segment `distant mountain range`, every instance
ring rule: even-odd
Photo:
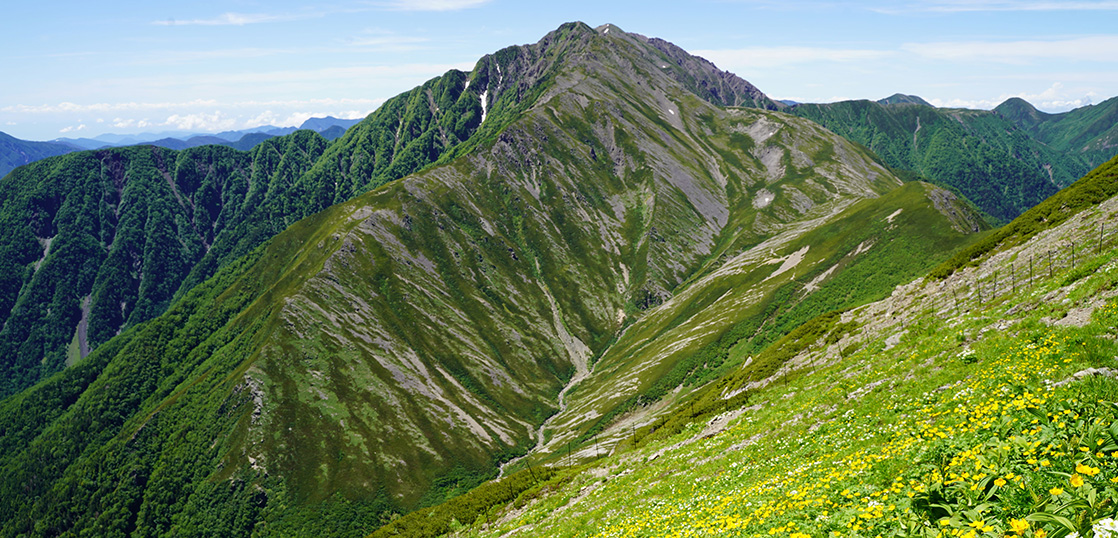
[[[206,145],[225,145],[245,152],[261,142],[273,137],[286,135],[298,130],[312,130],[331,141],[342,136],[347,128],[359,123],[362,119],[340,119],[328,116],[321,118],[310,118],[297,127],[264,126],[241,130],[207,134],[177,131],[128,135],[105,134],[90,138],[61,138],[45,142],[28,141],[15,138],[0,131],[0,178],[6,175],[15,168],[48,157],[76,151],[136,145],[151,145],[170,149],[179,150]]]

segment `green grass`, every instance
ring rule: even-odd
[[[823,536],[1064,536],[1073,531],[1088,537],[1093,526],[1118,514],[1118,381],[1107,377],[1071,378],[1071,374],[1086,368],[1114,367],[1118,298],[1104,299],[1118,283],[1118,250],[1111,246],[1083,262],[1096,269],[1081,275],[1067,270],[957,316],[940,316],[945,300],[934,284],[917,285],[897,295],[896,321],[883,323],[859,308],[846,313],[856,325],[840,326],[838,313],[815,319],[755,359],[788,353],[802,360],[817,360],[815,368],[803,365],[739,400],[721,397],[742,383],[730,375],[711,400],[725,403],[713,414],[692,413],[682,404],[654,436],[643,432],[569,479],[568,484],[490,519],[457,529],[451,536],[498,536],[515,530],[518,536]],[[1084,327],[1049,325],[1070,307],[1100,303]],[[1061,289],[1068,294],[1066,300],[1015,308]],[[722,429],[704,432],[708,422],[718,416],[736,417]],[[864,340],[858,352],[826,355],[856,339]],[[895,346],[884,351],[883,340],[903,328],[906,332]],[[742,414],[725,414],[750,405]]]

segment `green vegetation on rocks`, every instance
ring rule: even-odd
[[[1118,226],[1118,198],[1084,205],[1060,224],[961,269],[945,281],[917,281],[900,287],[881,301],[815,318],[756,357],[762,362],[776,357],[783,365],[749,377],[750,365],[730,374],[695,401],[683,400],[663,412],[655,433],[647,426],[613,447],[608,455],[568,470],[572,473],[545,493],[488,509],[486,517],[455,529],[451,536],[501,536],[513,531],[520,536],[900,536],[1107,536],[1118,518],[1118,430],[1115,328],[1118,315],[1118,235],[1107,234],[1101,247],[1073,259],[1069,252],[1056,257],[1054,271],[1016,277],[1009,286],[1012,264],[1063,241],[1087,242],[1098,224]],[[972,285],[976,280],[989,284],[1000,274],[1005,284],[980,295]],[[711,413],[693,412],[706,404]]]
[[[789,112],[816,121],[838,134],[867,147],[892,168],[912,171],[935,182],[955,188],[987,213],[1006,223],[1083,175],[1099,164],[1081,153],[1049,145],[995,112],[941,108],[895,101],[891,104],[867,101],[847,101],[834,103],[797,105]]]

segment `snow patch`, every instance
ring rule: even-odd
[[[886,217],[886,219],[888,223],[892,223],[895,218],[903,211],[903,208],[899,208],[901,209],[898,209],[890,215]]]
[[[675,115],[675,111],[671,109],[668,110],[670,114]]]
[[[487,89],[480,94],[480,100],[482,111],[481,123],[484,123],[487,115],[487,103],[488,89]]]

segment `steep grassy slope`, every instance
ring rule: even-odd
[[[1029,103],[1019,98],[1012,98],[996,107],[993,112],[1018,126],[1040,141],[1055,149],[1078,157],[1094,168],[1118,154],[1118,96],[1095,105],[1090,105],[1059,114],[1050,114],[1039,111]]]
[[[555,459],[574,449],[577,457],[587,457],[598,443],[609,443],[628,435],[632,429],[655,421],[666,407],[744,361],[801,324],[818,315],[883,297],[898,285],[928,270],[932,265],[972,240],[971,233],[987,228],[984,221],[951,193],[924,183],[910,183],[879,198],[820,207],[807,218],[701,274],[676,290],[675,296],[631,325],[598,359],[587,378],[566,393],[562,409],[538,434],[539,444],[532,460]]]
[[[953,109],[941,109],[915,104],[884,104],[868,101],[847,101],[820,105],[809,104],[794,106],[792,113],[816,121],[835,132],[870,149],[892,168],[911,171],[956,189],[987,213],[1004,221],[1009,221],[1091,170],[1095,166],[1076,153],[1050,147],[993,112]]]
[[[4,423],[3,495],[4,533],[192,534],[314,533],[354,535],[389,514],[440,501],[496,474],[497,464],[534,446],[538,426],[561,406],[563,387],[584,376],[631,320],[668,299],[684,284],[717,272],[726,260],[782,233],[798,238],[822,222],[841,222],[841,211],[897,189],[901,182],[863,150],[805,120],[775,112],[720,108],[702,100],[665,67],[671,58],[640,36],[575,24],[549,36],[537,56],[553,63],[548,80],[496,98],[510,107],[488,109],[468,152],[410,176],[306,218],[188,294],[168,314],[128,331],[71,368],[5,403],[12,421]],[[480,62],[469,91],[488,73],[490,85],[530,53],[519,50]],[[934,191],[915,183],[898,193],[898,226]],[[339,190],[300,190],[300,179],[292,189],[318,200],[332,199]],[[310,174],[330,172],[333,146]],[[513,98],[543,88],[529,104]],[[966,232],[978,223],[959,213]]]
[[[1116,371],[1118,306],[1118,198],[1111,197],[1081,210],[1021,243],[1007,243],[945,280],[921,280],[899,287],[885,300],[812,320],[692,400],[675,406],[672,421],[641,429],[618,445],[604,445],[601,457],[574,467],[535,468],[539,478],[517,474],[503,486],[516,493],[506,502],[489,490],[467,495],[451,505],[404,517],[373,536],[418,536],[564,536],[991,536],[1104,536],[1118,514],[1118,384]],[[1091,181],[1070,186],[1064,195],[1078,199]],[[1114,175],[1118,161],[1110,161],[1096,176]],[[1092,245],[1076,253],[1057,247],[1071,243]],[[778,358],[778,369],[765,370],[757,363]],[[1033,272],[1025,260],[1037,260]]]

